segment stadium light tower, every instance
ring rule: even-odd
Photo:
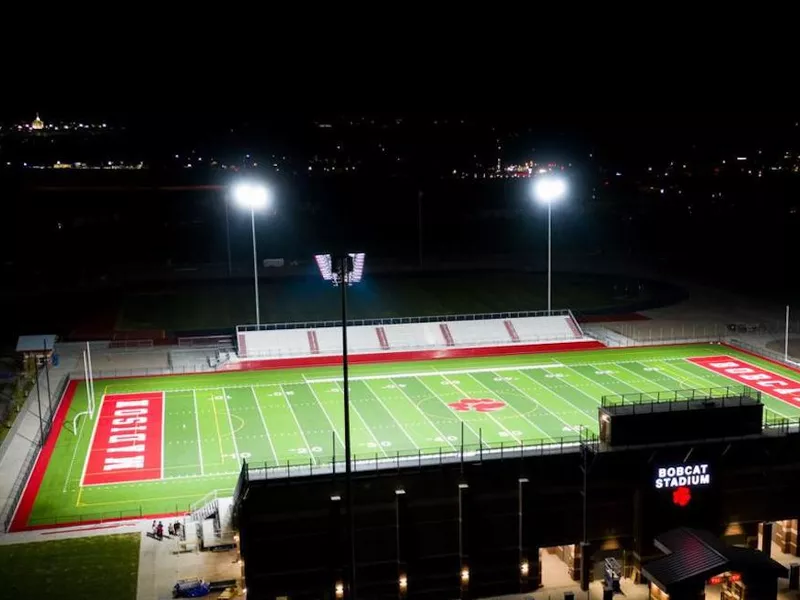
[[[355,600],[356,596],[355,559],[355,532],[352,487],[352,469],[350,423],[349,378],[347,331],[347,287],[361,281],[363,273],[365,253],[345,253],[340,255],[331,256],[330,254],[316,255],[315,260],[324,279],[341,288],[342,342],[343,393],[345,441],[345,471],[350,553],[349,583],[347,598]]]
[[[251,217],[253,252],[254,278],[255,302],[256,325],[260,327],[260,312],[258,278],[258,272],[257,251],[255,227],[255,211],[266,208],[271,198],[269,190],[265,185],[259,183],[249,182],[240,182],[233,186],[232,191],[232,195],[237,204],[243,207],[250,209]]]
[[[561,177],[546,175],[537,177],[533,185],[533,194],[536,201],[547,205],[548,211],[548,275],[547,308],[549,314],[552,310],[552,205],[556,202],[560,201],[565,196],[567,189],[566,181]]]

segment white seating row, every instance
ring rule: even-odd
[[[378,352],[442,348],[506,345],[521,343],[565,342],[585,339],[582,331],[570,316],[554,316],[550,317],[527,317],[523,318],[383,325],[379,326],[349,326],[348,331],[348,349],[350,353],[374,353]],[[342,354],[341,327],[323,327],[313,329],[289,329],[240,333],[240,356],[254,358],[288,356],[327,355]]]

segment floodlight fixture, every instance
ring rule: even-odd
[[[565,180],[560,177],[544,175],[535,179],[533,186],[534,197],[538,201],[546,204],[550,204],[563,198],[567,190],[567,185]]]
[[[331,281],[336,287],[341,283],[342,277],[341,269],[334,265],[334,259],[331,254],[317,254],[315,259],[321,275],[325,281]],[[365,259],[365,253],[347,253],[347,267],[344,275],[344,279],[348,286],[362,281]]]
[[[256,210],[265,208],[268,204],[271,198],[269,190],[264,184],[253,182],[241,182],[234,185],[232,189],[232,194],[234,199],[240,206]]]

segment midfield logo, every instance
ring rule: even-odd
[[[467,398],[448,404],[449,407],[458,412],[467,412],[472,411],[485,413],[486,412],[493,412],[505,408],[506,403],[502,401],[486,398]]]

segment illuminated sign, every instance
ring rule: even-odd
[[[737,573],[723,573],[723,574],[715,576],[709,579],[708,582],[709,585],[717,585],[721,584],[725,582],[736,582],[741,581],[741,574]]]
[[[673,499],[673,503],[677,506],[684,507],[688,505],[691,500],[691,492],[690,488],[686,487],[679,487],[674,489],[672,497]]]
[[[710,485],[710,476],[708,464],[702,463],[658,468],[656,472],[655,489],[672,489],[682,487],[692,487]]]

